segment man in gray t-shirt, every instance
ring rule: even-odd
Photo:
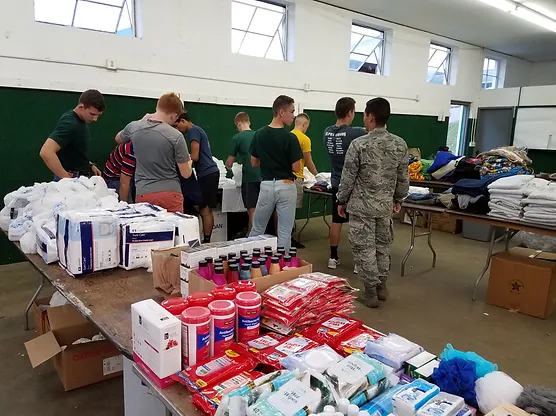
[[[324,136],[324,144],[330,159],[331,169],[331,182],[333,198],[332,223],[330,229],[330,257],[328,263],[328,268],[335,269],[340,263],[338,255],[338,247],[340,240],[342,224],[348,222],[348,218],[339,217],[337,210],[337,202],[336,195],[340,181],[346,153],[352,141],[357,138],[368,134],[364,128],[354,127],[350,126],[353,121],[355,114],[355,100],[350,97],[343,97],[336,103],[335,112],[337,119],[337,123],[325,129]]]
[[[183,105],[180,99],[174,94],[165,94],[158,100],[156,112],[145,119],[131,122],[117,135],[116,140],[121,143],[132,141],[136,160],[135,181],[137,202],[148,202],[166,209],[171,212],[183,212],[183,196],[180,183],[176,169],[177,165],[183,178],[188,178],[192,174],[191,162],[183,135],[171,126],[177,119],[183,110]]]

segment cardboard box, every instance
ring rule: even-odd
[[[34,326],[35,332],[37,336],[44,334],[48,331],[48,319],[47,312],[50,302],[51,297],[44,297],[36,299],[32,306]],[[46,305],[48,308],[45,308]]]
[[[98,329],[82,315],[72,305],[64,305],[59,307],[49,308],[47,312],[48,319],[47,332],[25,343],[25,347],[33,368],[51,359],[66,391],[67,391],[119,376],[122,374],[122,357],[118,349],[108,340],[93,341],[74,345],[72,343],[81,338],[91,338],[99,333]]]
[[[531,414],[509,403],[505,403],[498,406],[486,415],[484,416],[531,416]]]
[[[228,240],[227,231],[227,213],[223,213],[220,208],[212,210],[214,218],[213,229],[211,237],[211,242],[224,242]],[[202,219],[199,215],[199,228],[203,234],[203,228]]]
[[[522,248],[518,248],[495,255],[492,260],[486,302],[490,304],[508,309],[532,316],[544,319],[548,317],[553,313],[556,302],[556,254]]]
[[[160,389],[176,383],[169,377],[182,369],[181,325],[180,320],[167,311],[152,299],[149,299],[131,304],[132,323],[133,353],[134,360],[137,364]]]
[[[462,221],[453,217],[446,213],[440,213],[431,215],[432,229],[451,233],[458,234],[462,232]]]
[[[279,273],[273,275],[269,275],[258,279],[253,279],[253,282],[256,284],[257,292],[261,293],[268,289],[274,285],[298,278],[300,274],[312,273],[312,266],[313,265],[299,258],[300,266],[301,267],[284,270]],[[198,274],[196,268],[188,272],[189,283],[188,284],[188,293],[203,292],[209,292],[217,286],[211,281],[205,280]]]

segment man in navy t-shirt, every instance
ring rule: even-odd
[[[199,206],[202,219],[204,236],[203,243],[210,242],[214,221],[212,209],[216,208],[218,201],[218,188],[220,173],[218,168],[212,157],[212,154],[207,134],[202,128],[192,123],[187,112],[183,112],[179,117],[174,126],[185,135],[190,148],[190,156],[193,161],[197,179],[202,195],[202,200]]]

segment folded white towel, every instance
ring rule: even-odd
[[[489,216],[508,220],[520,220],[521,216],[518,214],[513,213],[509,213],[502,211],[495,210],[491,210],[488,214]]]
[[[518,217],[522,215],[522,211],[519,209],[510,208],[502,205],[498,205],[491,202],[490,201],[488,205],[491,210],[491,212],[496,212],[503,213],[510,216],[516,216]]]
[[[523,194],[521,189],[498,189],[494,188],[496,189],[489,189],[489,195],[494,196],[494,195],[515,196],[521,198],[522,198]]]
[[[548,214],[553,215],[556,219],[556,206],[552,207],[548,206],[530,205],[528,205],[524,207],[524,212],[539,213],[544,214]]]
[[[548,186],[551,182],[544,179],[536,178],[534,178],[526,184],[523,189],[523,192],[524,196],[528,196],[533,192],[537,190],[542,190]]]
[[[533,175],[513,175],[515,176],[504,177],[499,179],[488,185],[488,190],[495,189],[520,189],[531,180],[533,179]]]
[[[556,207],[556,200],[542,199],[532,199],[529,195],[529,197],[522,200],[521,203],[523,205],[531,205],[535,206],[535,205],[539,206]]]
[[[536,199],[556,201],[556,183],[550,183],[549,185],[541,189],[537,189],[532,192],[529,196],[528,198],[537,200]]]

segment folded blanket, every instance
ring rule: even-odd
[[[522,190],[518,189],[489,189],[488,193],[492,196],[497,195],[504,195],[519,196],[521,199],[522,195],[523,197]]]
[[[458,158],[458,156],[454,155],[450,152],[444,151],[439,151],[436,156],[432,165],[427,169],[427,173],[432,173],[436,171],[450,162],[450,161]],[[455,169],[455,164],[454,167]]]
[[[524,187],[522,191],[524,196],[528,196],[532,193],[537,190],[542,190],[548,186],[550,182],[550,181],[543,179],[537,178],[533,178],[532,180],[527,183]]]
[[[538,213],[545,214],[550,214],[555,216],[556,219],[556,206],[552,207],[548,206],[528,205],[523,208],[524,212]]]
[[[514,203],[504,200],[494,200],[490,199],[489,205],[492,209],[493,206],[499,207],[503,207],[502,208],[519,212],[522,210],[522,206],[518,203]]]
[[[531,199],[531,197],[527,197],[529,198],[524,198],[521,203],[523,205],[531,205],[536,206],[534,205],[543,206],[548,206],[548,207],[552,206],[556,207],[556,202],[555,200],[541,199]]]
[[[523,186],[533,179],[533,176],[529,175],[515,175],[517,176],[512,176],[499,179],[492,183],[488,187],[489,191],[496,189],[502,189],[506,190],[510,189],[517,190],[521,190]]]
[[[530,199],[541,200],[547,200],[556,201],[556,184],[554,183],[550,183],[545,187],[541,189],[537,189],[535,190],[531,193],[530,194],[528,198]]]
[[[487,214],[490,216],[503,219],[512,220],[520,220],[521,218],[522,217],[518,214],[514,213],[508,213],[504,211],[492,210]]]
[[[522,214],[522,210],[520,209],[514,209],[516,208],[505,206],[507,205],[496,204],[491,201],[487,204],[491,210],[500,211],[504,212],[508,214],[514,214],[518,215]]]
[[[460,158],[452,160],[442,167],[437,170],[431,174],[432,177],[439,180],[440,179],[450,174],[455,171],[457,162],[464,157],[460,157]]]

